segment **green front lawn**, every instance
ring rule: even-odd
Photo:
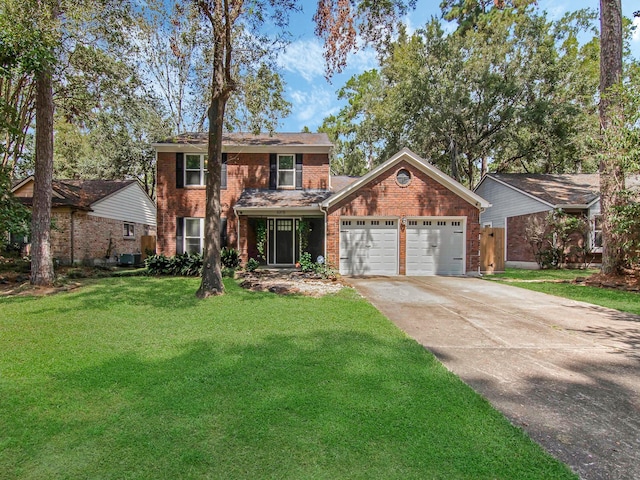
[[[45,298],[0,298],[0,478],[43,479],[70,478],[137,479],[218,478],[231,479],[292,478],[505,479],[576,478],[565,466],[554,460],[443,366],[432,355],[402,333],[350,289],[319,299],[250,292],[227,280],[227,295],[202,301],[194,299],[197,279],[164,278],[109,278],[75,292]]]
[[[600,269],[589,269],[585,270],[575,269],[552,269],[538,270],[524,269],[506,268],[504,273],[497,273],[484,277],[491,280],[503,280],[542,281],[573,280],[578,277],[586,277],[598,273]]]
[[[600,271],[596,269],[588,270],[541,270],[507,269],[505,273],[484,277],[490,280],[508,282],[508,284],[531,290],[589,303],[626,312],[640,315],[640,295],[636,293],[576,284],[558,283],[557,280],[572,280],[578,277],[587,277]]]

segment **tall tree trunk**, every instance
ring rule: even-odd
[[[36,149],[32,217],[31,283],[35,285],[52,285],[54,278],[54,273],[50,239],[51,227],[52,186],[53,168],[53,129],[54,111],[52,77],[50,68],[46,68],[37,75],[36,82]]]
[[[600,76],[600,120],[604,146],[599,167],[600,179],[600,195],[603,235],[602,269],[603,273],[610,274],[618,272],[622,266],[622,259],[620,247],[613,232],[613,221],[614,207],[621,202],[621,193],[624,189],[624,173],[619,160],[617,149],[607,141],[607,130],[622,127],[622,110],[615,86],[620,84],[622,75],[622,23],[621,0],[600,0],[601,33]]]
[[[209,111],[208,161],[207,167],[206,198],[205,229],[202,278],[200,288],[196,293],[197,297],[204,298],[214,295],[222,294],[224,290],[221,271],[220,222],[221,209],[220,194],[223,122],[226,103],[225,98],[213,98]]]

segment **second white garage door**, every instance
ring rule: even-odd
[[[464,275],[464,225],[461,220],[437,219],[416,219],[407,221],[406,234],[406,274],[417,276],[440,275]]]
[[[340,273],[344,275],[398,275],[398,220],[367,219],[353,220],[341,220],[340,233]]]

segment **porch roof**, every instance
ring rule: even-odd
[[[242,193],[235,206],[236,210],[258,209],[262,210],[271,209],[275,210],[290,209],[315,209],[320,210],[320,203],[325,200],[334,193],[329,190],[281,190],[259,189],[245,189]]]

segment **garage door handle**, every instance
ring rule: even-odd
[[[431,245],[431,247],[436,248],[439,246],[437,245]]]

